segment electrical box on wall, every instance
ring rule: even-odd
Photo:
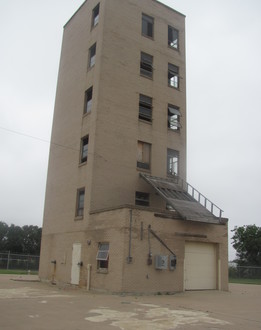
[[[170,270],[175,270],[176,268],[177,259],[176,261],[176,255],[170,255],[170,259],[169,257],[170,261],[169,266]]]
[[[168,269],[168,256],[158,255],[156,255],[155,258],[155,269],[164,270],[164,269]]]

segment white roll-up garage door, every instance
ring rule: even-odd
[[[216,245],[214,244],[194,242],[185,242],[185,251],[184,274],[184,284],[185,290],[202,290],[217,289],[217,268]]]

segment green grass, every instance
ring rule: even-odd
[[[28,271],[26,270],[12,270],[0,269],[0,274],[4,274],[19,275],[27,275],[28,273]],[[38,271],[31,271],[30,274],[33,275],[37,275],[38,273]]]
[[[229,283],[247,284],[250,284],[261,285],[261,279],[254,279],[238,278],[229,278]]]

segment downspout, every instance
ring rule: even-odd
[[[53,270],[51,282],[53,284],[55,284],[56,268],[56,260],[52,260],[51,263],[54,265]]]
[[[132,210],[130,210],[130,215],[129,230],[129,251],[127,259],[127,263],[131,263],[132,261],[131,253],[131,249],[132,233]]]
[[[87,267],[87,291],[91,290],[90,289],[90,285],[91,271],[91,264],[88,264]]]

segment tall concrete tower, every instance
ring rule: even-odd
[[[65,25],[56,95],[46,194],[40,266],[40,278],[87,287],[92,290],[102,290],[120,292],[136,292],[181,291],[187,289],[227,289],[227,221],[221,218],[221,211],[212,203],[186,182],[186,74],[185,51],[185,16],[155,0],[87,0]]]

